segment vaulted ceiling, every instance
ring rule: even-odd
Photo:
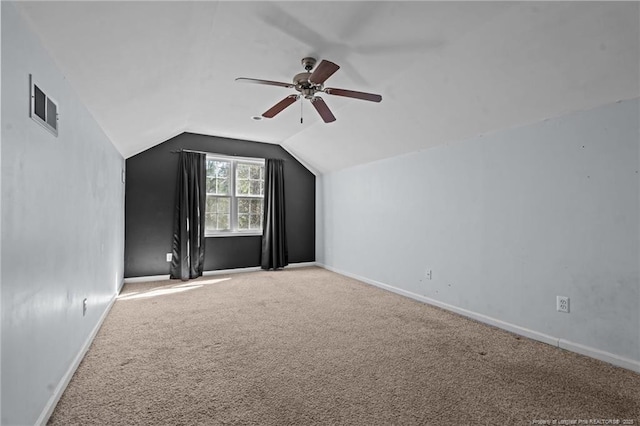
[[[234,2],[93,2],[19,2],[19,7],[87,107],[122,154],[127,158],[184,131],[279,144],[320,173],[453,142],[640,95],[639,3],[591,2]],[[323,95],[338,120],[325,125],[308,101],[296,103],[272,119],[252,120],[294,90],[235,82],[237,76],[288,82],[303,69],[300,60],[307,55],[330,60],[342,66],[325,85],[382,94],[381,104]]]

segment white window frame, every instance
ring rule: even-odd
[[[238,230],[238,198],[247,198],[252,199],[261,198],[264,200],[264,194],[262,197],[252,196],[239,196],[236,192],[236,170],[238,163],[249,164],[256,164],[265,167],[265,159],[248,157],[227,156],[213,153],[208,153],[206,156],[206,161],[212,160],[215,161],[223,161],[230,162],[229,199],[230,197],[230,230],[210,231],[205,231],[205,237],[222,237],[245,236],[262,236],[262,227],[258,230]],[[264,210],[264,201],[263,203]]]

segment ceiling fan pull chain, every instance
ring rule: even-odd
[[[305,102],[302,102],[300,103],[301,107],[301,114],[300,123],[303,124],[303,103]]]

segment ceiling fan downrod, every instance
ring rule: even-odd
[[[313,68],[315,65],[317,61],[315,58],[311,57],[304,57],[301,62],[304,68],[307,72],[310,72]]]

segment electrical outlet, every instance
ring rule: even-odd
[[[557,311],[559,312],[568,313],[570,312],[569,297],[563,296],[557,296]]]
[[[87,300],[85,297],[83,300],[83,316],[85,316],[87,309]]]
[[[166,253],[166,262],[172,262],[172,253]]]

